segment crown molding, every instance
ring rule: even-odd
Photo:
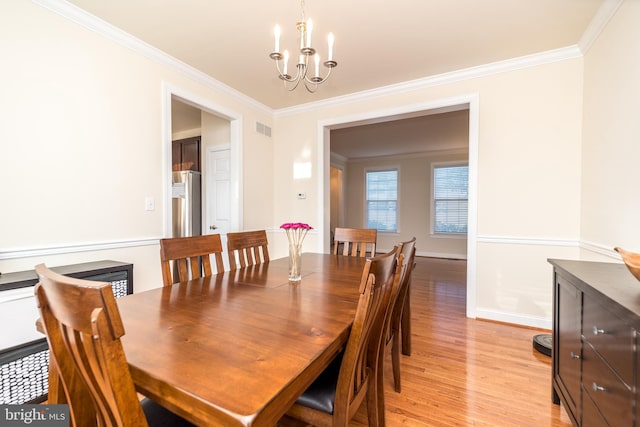
[[[361,157],[357,157],[347,158],[347,163],[360,163],[377,160],[377,159],[394,160],[400,160],[420,158],[427,158],[436,156],[453,155],[459,155],[468,157],[469,151],[467,147],[462,148],[440,149],[435,149],[416,152],[391,155],[384,155]],[[331,153],[332,157],[333,153]]]
[[[333,164],[337,164],[344,167],[347,163],[349,159],[346,157],[332,151],[331,153],[330,151],[330,162],[333,166]]]
[[[142,55],[152,60],[170,67],[205,86],[228,95],[249,106],[275,117],[282,117],[340,105],[373,99],[462,81],[546,64],[581,57],[585,53],[620,6],[624,0],[605,0],[577,45],[552,50],[468,68],[349,94],[275,110],[171,56],[64,0],[31,0],[36,4]]]
[[[427,77],[336,97],[319,101],[302,104],[296,106],[275,110],[273,115],[280,117],[303,113],[323,108],[368,100],[385,96],[394,95],[457,82],[538,66],[555,62],[581,57],[582,53],[577,45],[567,47],[491,63]]]
[[[598,37],[609,21],[614,15],[624,0],[604,0],[602,4],[591,21],[578,43],[578,45],[583,55],[586,53]]]
[[[102,20],[80,8],[64,0],[31,0],[36,4],[62,16],[63,17],[96,33],[147,58],[176,70],[200,84],[225,94],[267,114],[273,115],[274,110],[267,106],[177,59],[145,42]]]

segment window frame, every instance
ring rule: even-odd
[[[395,230],[381,230],[376,228],[378,233],[398,234],[400,227],[399,221],[400,215],[399,213],[400,209],[400,167],[396,166],[384,166],[379,167],[364,168],[364,206],[363,211],[364,215],[363,222],[365,228],[369,228],[368,219],[368,206],[367,177],[369,173],[396,171],[396,197],[395,220],[396,224]]]
[[[469,162],[465,160],[461,160],[459,161],[435,162],[431,163],[430,207],[430,234],[432,237],[439,238],[466,239],[469,231],[468,210],[467,211],[467,232],[435,232],[435,223],[436,219],[435,210],[436,201],[435,196],[435,172],[437,168],[442,168],[466,166],[469,173]],[[469,184],[467,187],[467,207],[468,209],[469,197]]]

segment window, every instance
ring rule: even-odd
[[[393,232],[397,231],[397,186],[398,170],[386,170],[382,171],[366,171],[366,228],[374,228],[380,231],[389,231]]]
[[[446,234],[453,233],[462,234],[467,233],[468,203],[468,165],[457,165],[455,166],[434,166],[433,171],[433,229],[434,233]]]

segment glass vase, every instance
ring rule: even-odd
[[[288,277],[290,282],[299,282],[301,279],[301,245],[289,244],[289,273]]]

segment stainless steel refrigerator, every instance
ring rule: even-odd
[[[173,233],[172,237],[187,237],[201,235],[202,224],[201,215],[201,172],[188,170],[186,171],[176,171],[172,172],[172,203]]]

